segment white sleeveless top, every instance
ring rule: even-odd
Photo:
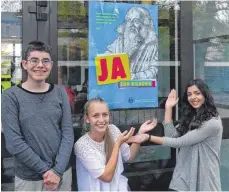
[[[104,141],[99,143],[91,139],[88,134],[88,133],[83,136],[75,143],[74,148],[76,156],[76,163],[77,183],[79,191],[128,191],[127,178],[122,175],[123,170],[123,161],[127,161],[130,157],[130,149],[128,143],[123,143],[120,148],[118,160],[114,176],[111,182],[107,183],[102,181],[103,180],[98,179],[103,173],[105,168],[106,158],[104,146]],[[112,137],[115,141],[121,133],[119,129],[113,124],[108,126],[110,132]]]

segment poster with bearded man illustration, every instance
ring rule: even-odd
[[[99,97],[103,98],[108,102],[110,109],[139,108],[150,108],[158,106],[158,87],[157,82],[158,64],[158,7],[155,5],[145,5],[125,3],[99,2],[93,1],[89,3],[89,39],[88,43],[89,49],[89,98]]]

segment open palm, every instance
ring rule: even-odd
[[[117,141],[121,143],[121,144],[127,141],[134,133],[135,128],[131,127],[131,128],[128,132],[127,130],[120,134],[117,140]]]
[[[155,119],[152,121],[149,120],[142,124],[139,130],[139,134],[142,134],[147,132],[151,130],[156,127],[157,123],[157,119]]]
[[[165,106],[167,108],[172,108],[173,107],[178,103],[179,99],[178,97],[177,99],[177,94],[175,89],[172,89],[168,96]]]

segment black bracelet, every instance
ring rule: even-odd
[[[148,142],[152,141],[151,140],[151,135],[149,133],[149,137]]]

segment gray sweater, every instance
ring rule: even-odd
[[[220,172],[220,149],[222,137],[222,129],[223,131],[222,123],[220,117],[216,117],[204,122],[199,128],[191,131],[180,137],[172,123],[164,124],[165,130],[165,136],[163,141],[163,145],[176,148],[180,148],[179,152],[177,156],[177,160],[171,183],[170,184],[170,188],[179,191],[221,191]]]
[[[49,91],[41,93],[36,93],[30,92],[18,86],[14,86],[2,93],[2,126],[6,141],[6,149],[14,156],[15,162],[15,175],[26,180],[38,180],[43,179],[42,174],[46,171],[52,168],[57,174],[62,175],[68,166],[69,160],[73,145],[74,139],[70,108],[65,90],[56,85],[51,85],[51,89]]]

